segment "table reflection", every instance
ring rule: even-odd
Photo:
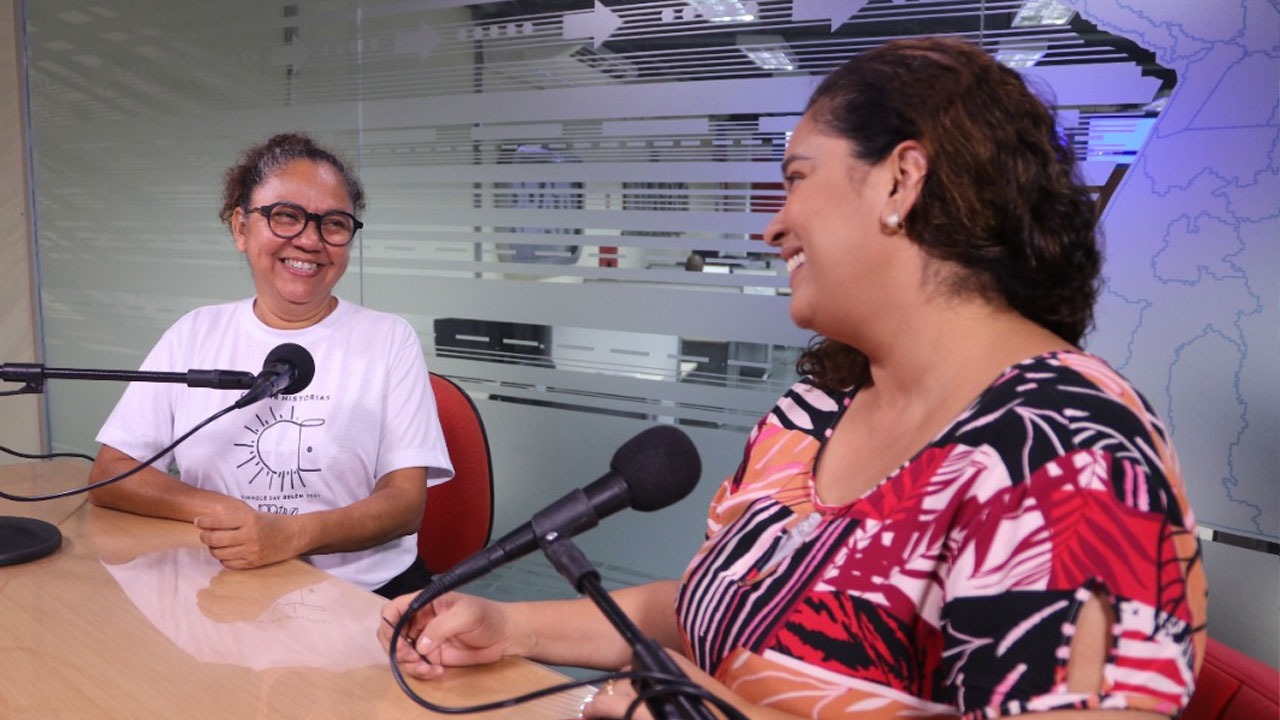
[[[410,700],[395,682],[375,637],[383,599],[296,559],[253,570],[225,571],[201,543],[193,524],[145,517],[86,505],[82,494],[47,503],[0,503],[3,513],[40,517],[58,525],[65,539],[61,548],[47,558],[0,568],[0,718],[92,718],[102,720],[187,716],[219,720],[331,720],[436,717]],[[416,692],[445,707],[490,702],[558,683],[564,676],[526,661],[512,659],[484,667],[452,669],[446,678],[429,682],[409,680]],[[81,463],[56,462],[0,467],[0,486],[26,495],[83,486],[88,467]],[[586,689],[475,717],[498,719],[557,720],[573,717]]]
[[[175,548],[145,554],[125,562],[101,562],[126,595],[150,622],[174,644],[201,662],[231,664],[256,669],[305,666],[338,672],[360,667],[385,665],[387,661],[373,637],[376,626],[367,616],[342,613],[348,589],[336,578],[296,576],[304,585],[292,588],[272,587],[272,594],[260,592],[261,579],[253,572],[227,570],[203,548]]]

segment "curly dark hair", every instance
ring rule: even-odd
[[[220,221],[229,226],[234,212],[237,208],[247,209],[253,190],[280,167],[295,160],[305,159],[328,164],[337,170],[344,180],[350,199],[357,214],[365,209],[365,192],[362,184],[349,165],[333,152],[321,146],[305,133],[292,132],[276,134],[263,143],[250,147],[244,151],[237,164],[227,169],[224,180],[223,202],[219,215]]]
[[[817,124],[852,142],[858,159],[873,164],[884,160],[901,141],[918,140],[928,157],[928,169],[919,198],[903,221],[907,237],[933,258],[954,264],[961,270],[947,288],[1001,302],[1077,346],[1093,324],[1093,310],[1100,288],[1101,255],[1097,236],[1097,205],[1080,178],[1071,146],[1058,131],[1053,113],[1028,87],[1021,76],[969,42],[951,38],[917,38],[889,42],[855,56],[827,76],[812,95],[805,111]],[[797,362],[797,369],[826,387],[841,388],[870,382],[867,360],[856,348],[818,337]]]

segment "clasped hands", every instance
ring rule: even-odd
[[[290,517],[255,511],[247,503],[229,503],[218,512],[199,516],[194,519],[195,526],[200,530],[199,539],[209,549],[212,556],[228,569],[251,569],[284,561],[298,556],[293,547],[294,534]]]

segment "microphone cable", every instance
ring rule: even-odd
[[[30,502],[45,501],[69,496],[85,492],[114,483],[134,475],[166,455],[200,429],[237,408],[232,404],[208,417],[199,423],[148,459],[139,463],[129,470],[110,478],[93,483],[63,491],[41,495],[28,496],[16,495],[0,490],[0,498],[17,502]],[[80,454],[73,454],[77,457],[88,457]],[[48,457],[56,456],[62,454],[54,454]]]
[[[28,453],[12,449],[6,446],[0,445],[0,451],[12,456],[24,459],[39,460],[43,460],[61,458],[74,458],[83,459],[93,463],[94,458],[86,454],[75,452],[58,452],[43,454],[36,454]]]
[[[467,706],[446,706],[433,703],[415,692],[409,685],[396,659],[398,645],[409,619],[414,613],[405,612],[393,626],[388,652],[392,673],[399,687],[414,703],[432,712],[443,714],[470,714],[506,709],[581,687],[611,680],[646,680],[658,684],[644,690],[628,707],[622,720],[631,720],[638,708],[651,698],[667,696],[688,696],[712,705],[719,710],[730,720],[749,720],[737,708],[687,678],[646,671],[627,671],[611,672],[554,685],[502,700]]]
[[[677,678],[655,673],[639,673],[635,675],[642,679],[664,679],[664,684],[654,686],[641,691],[628,707],[623,716],[623,720],[631,720],[638,709],[643,706],[649,699],[667,696],[676,697],[680,696],[689,697],[708,703],[718,709],[730,720],[749,720],[746,716],[726,701],[713,694],[701,686],[686,678]]]
[[[281,343],[268,352],[263,369],[244,394],[230,406],[203,421],[148,460],[118,476],[79,488],[54,494],[28,497],[11,495],[0,491],[0,498],[21,502],[29,502],[53,499],[94,489],[129,477],[162,457],[198,430],[231,411],[245,407],[277,394],[294,394],[309,386],[315,372],[314,359],[306,348],[294,343]],[[185,383],[190,387],[210,387],[229,389],[237,386],[220,384],[233,375],[250,375],[234,371],[212,370],[188,370]],[[24,459],[50,459],[64,457],[80,458],[93,462],[94,458],[82,453],[51,453],[45,454],[25,453],[0,445],[0,452]],[[27,386],[11,391],[0,391],[0,397],[43,392],[43,374],[37,387],[29,379]],[[275,381],[289,369],[294,373],[287,385],[271,393]],[[262,378],[273,365],[283,365],[268,384]],[[153,376],[163,376],[180,380],[182,373],[148,373]],[[269,391],[256,397],[252,394],[264,390]]]

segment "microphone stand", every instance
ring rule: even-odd
[[[34,363],[7,363],[0,366],[0,381],[23,382],[23,388],[2,395],[35,394],[44,393],[46,378],[184,383],[189,386],[222,389],[248,389],[253,387],[256,380],[256,374],[242,371],[192,369],[184,373],[178,372],[128,371],[64,368],[50,368]],[[61,547],[62,535],[55,525],[39,519],[17,516],[0,516],[0,566],[18,564],[38,559],[51,554]]]
[[[589,597],[632,648],[634,669],[689,681],[685,674],[655,640],[644,635],[616,603],[602,584],[599,573],[571,539],[553,530],[544,532],[539,526],[539,515],[535,515],[531,522],[538,543],[551,564],[581,593]],[[666,692],[658,692],[645,700],[646,705],[655,718],[662,720],[716,720],[706,705],[692,701],[682,688],[675,687]],[[646,678],[637,678],[632,681],[637,692],[660,691],[664,686],[661,682]]]
[[[22,382],[25,386],[11,394],[43,393],[46,379],[70,379],[182,383],[189,386],[219,389],[250,389],[257,379],[254,373],[243,371],[190,369],[186,372],[131,371],[64,368],[48,368],[40,364],[30,363],[7,363],[0,366],[0,381]]]

